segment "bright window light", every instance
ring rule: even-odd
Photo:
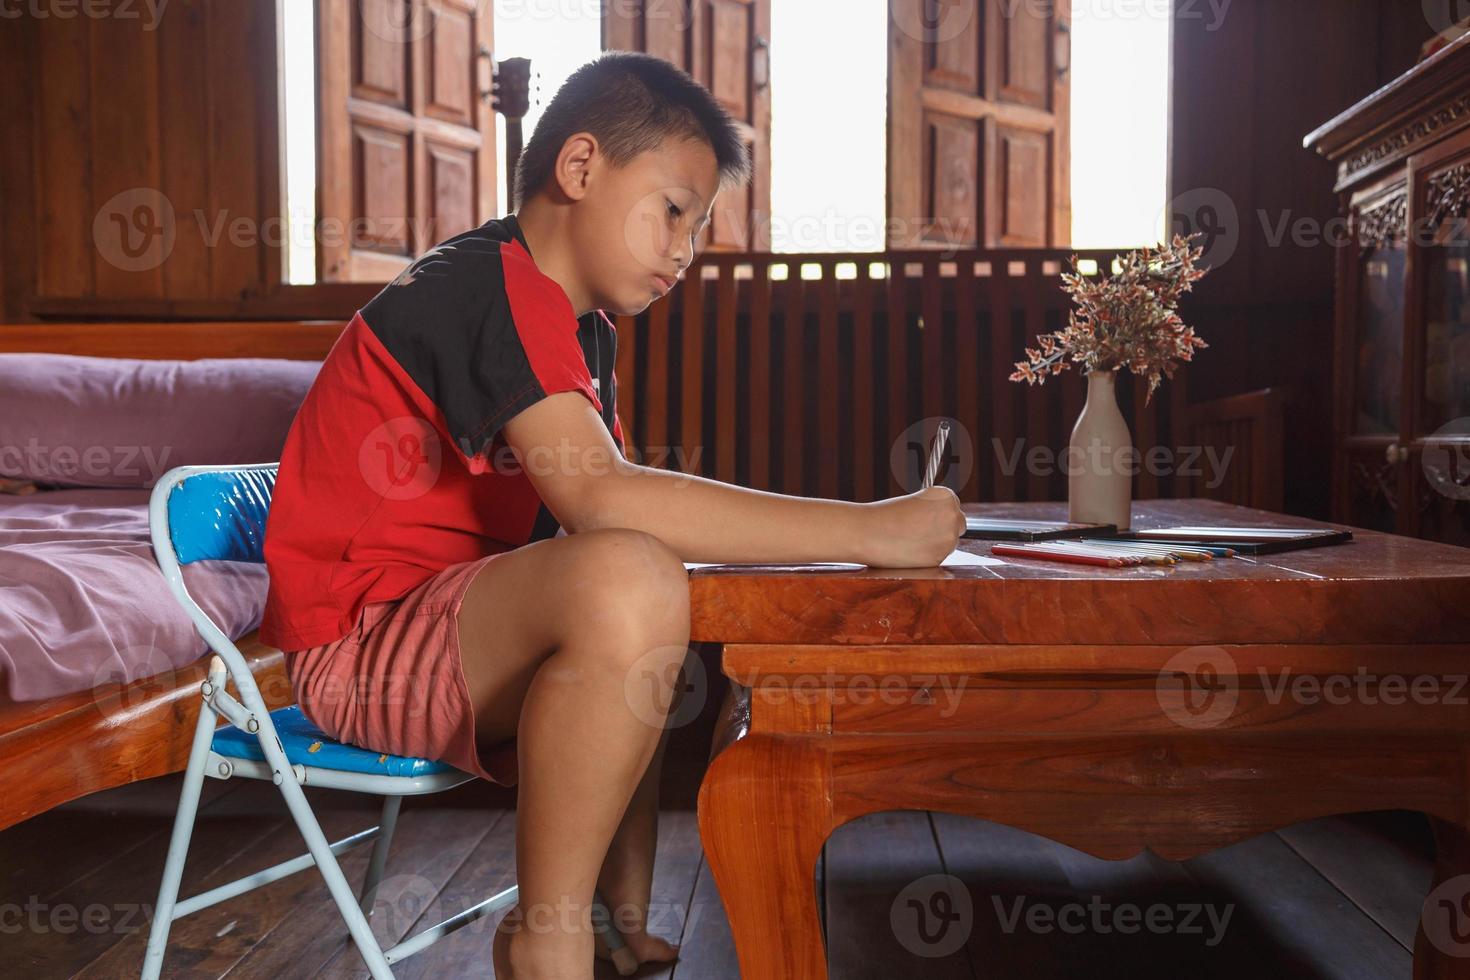
[[[316,220],[316,111],[314,4],[297,0],[283,0],[279,7],[282,36],[282,90],[280,102],[284,111],[286,248],[286,282],[290,284],[313,284],[316,280],[315,224]]]
[[[1113,0],[1073,0],[1071,115],[1072,246],[1079,249],[1134,247],[1157,242],[1164,235],[1168,153],[1170,19],[1165,4],[1121,4]]]
[[[884,249],[886,154],[886,76],[888,3],[882,0],[773,0],[771,7],[772,187],[771,248],[773,252],[880,251]],[[840,42],[833,25],[840,25]]]
[[[518,56],[530,59],[532,76],[529,110],[522,122],[523,145],[529,142],[537,122],[559,88],[575,70],[601,53],[601,5],[597,3],[514,3],[496,6],[494,28],[494,57],[497,62]],[[506,138],[505,117],[496,115],[497,162],[497,199],[499,216],[512,211],[505,170]]]

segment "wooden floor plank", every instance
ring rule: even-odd
[[[921,976],[935,980],[970,980],[975,976],[966,946],[967,922],[952,918],[947,905],[953,900],[928,815],[920,810],[871,814],[838,828],[828,840],[825,880],[829,971],[834,980],[887,980],[894,977]]]
[[[82,877],[93,876],[149,840],[169,832],[182,781],[181,774],[138,782],[72,801],[0,833],[0,900],[23,903],[32,896],[45,900],[76,884]],[[201,790],[200,813],[207,813],[224,797],[238,788],[238,781],[206,780]],[[78,848],[75,842],[94,838],[100,825],[106,827],[107,850]]]
[[[1229,942],[1254,950],[1251,966],[1275,976],[1315,978],[1319,980],[1407,980],[1412,974],[1411,954],[1274,833],[1261,835],[1184,862],[1191,874],[1214,891],[1229,896],[1238,904],[1228,932]]]
[[[1095,971],[1095,976],[1134,980],[1171,980],[1178,976],[1233,978],[1249,974],[1260,952],[1230,930],[1239,906],[1233,896],[1212,890],[1190,874],[1181,863],[1166,860],[1146,850],[1127,860],[1104,860],[1059,844],[1053,844],[1055,859],[1073,888],[1073,908],[1085,909],[1084,928],[1076,935],[1077,959],[1091,959],[1104,966]]]
[[[377,891],[370,922],[379,944],[387,949],[424,924],[418,921],[488,832],[504,817],[506,811],[484,814],[419,806],[420,800],[404,800],[381,884]],[[270,932],[226,975],[232,980],[300,974],[326,979],[357,975],[363,965],[335,903],[327,901],[300,907]],[[352,863],[343,869],[355,889],[361,884],[371,854],[370,846],[354,850]]]
[[[828,843],[822,899],[827,903],[833,980],[872,977],[1072,977],[1283,976],[1315,980],[1408,978],[1411,970],[1408,950],[1432,855],[1413,814],[1374,814],[1314,821],[1179,864],[1146,853],[1127,861],[1102,861],[1020,831],[952,815],[909,812],[873,816],[840,829]],[[94,904],[114,919],[130,904],[152,909],[179,785],[177,775],[75,801],[0,834],[0,900],[17,901],[19,886],[77,913]],[[376,925],[388,941],[443,917],[510,884],[514,873],[514,793],[476,786],[406,803]],[[305,874],[175,923],[166,974],[172,978],[365,977],[317,875]],[[693,811],[671,808],[661,814],[653,903],[654,932],[682,943],[677,963],[640,972],[642,980],[728,980],[738,975],[732,938],[717,888],[701,856]],[[187,895],[303,850],[276,787],[254,780],[210,781],[183,889]],[[136,977],[148,926],[145,914],[128,931],[29,929],[5,937],[5,976]],[[1125,933],[1034,928],[1024,917],[1039,907],[1052,916],[1065,907],[1094,903],[1105,910],[1211,903],[1233,907],[1222,940],[1213,946],[1183,931]],[[948,874],[971,903],[962,949],[944,956],[922,956],[900,940],[894,906],[904,888],[932,875]],[[473,925],[398,966],[399,977],[488,976],[493,919]],[[376,798],[308,790],[329,833],[335,836],[376,822]],[[679,760],[667,774],[668,797],[687,802],[702,767]],[[362,848],[343,860],[350,882],[358,883],[369,853]],[[930,891],[908,914],[927,907],[933,927],[945,910]],[[609,965],[600,963],[598,980],[614,976]]]
[[[515,851],[516,815],[513,810],[495,814],[493,824],[434,899],[422,911],[410,930],[415,933],[432,919],[437,922],[515,884]],[[395,967],[395,975],[401,980],[438,980],[449,977],[492,977],[491,946],[495,926],[504,915],[498,913],[472,923]],[[339,958],[359,968],[355,976],[367,977],[355,949],[343,952]]]
[[[1423,825],[1416,836],[1412,823],[1424,824],[1423,815],[1396,811],[1332,817],[1293,826],[1277,831],[1287,844],[1408,950],[1412,949],[1422,903],[1429,890],[1433,872],[1432,840],[1429,854],[1419,844],[1429,832]]]
[[[701,860],[698,872],[689,915],[685,924],[680,953],[671,980],[728,980],[739,975],[738,964],[732,933],[713,877],[707,864]]]
[[[1075,891],[1057,860],[1057,845],[1038,836],[998,824],[945,813],[930,815],[946,872],[963,883],[971,910],[971,924],[966,945],[979,977],[1069,978],[1088,975],[1099,966],[1075,943],[1059,943],[1055,931],[1047,934],[1026,918],[1033,908],[1057,908],[1074,899]]]
[[[321,876],[308,870],[176,921],[171,929],[164,975],[191,980],[219,980],[265,936],[298,907],[330,900]],[[234,848],[234,856],[205,875],[185,873],[183,895],[195,894],[303,853],[306,845],[290,817],[268,822],[268,832],[245,848]],[[327,837],[334,840],[363,828],[368,811],[363,796],[307,788],[307,796]],[[82,979],[137,977],[147,937],[146,930],[129,935],[76,975]],[[147,879],[145,892],[151,902],[162,862],[161,854]],[[259,815],[229,817],[258,830],[263,823]],[[276,810],[285,813],[284,801],[278,801]],[[261,785],[280,794],[269,782]]]
[[[8,881],[3,900],[28,903],[32,895],[45,894],[23,930],[6,941],[7,964],[24,976],[70,976],[130,937],[146,935],[167,850],[181,779],[177,775],[121,787],[58,807],[6,832],[18,836],[14,847],[32,846],[19,874]],[[206,780],[201,790],[199,820],[185,866],[185,882],[203,876],[269,831],[271,824],[239,813],[237,789],[215,780]],[[51,867],[58,869],[53,881],[64,883],[45,892],[26,888],[26,879],[44,878]],[[29,839],[34,826],[50,843]]]

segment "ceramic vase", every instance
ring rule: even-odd
[[[1114,524],[1120,531],[1130,527],[1134,451],[1130,432],[1118,405],[1116,391],[1117,371],[1094,371],[1086,374],[1087,394],[1085,405],[1076,422],[1069,441],[1068,464],[1069,521]]]

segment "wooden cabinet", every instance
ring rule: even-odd
[[[1470,546],[1470,39],[1467,35],[1307,136],[1306,145],[1336,163],[1342,233],[1324,236],[1337,247],[1332,500],[1335,521]]]

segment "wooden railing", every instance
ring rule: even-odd
[[[915,428],[922,420],[949,417],[960,423],[947,480],[966,501],[1065,500],[1067,479],[1059,458],[1084,401],[1085,385],[1075,368],[1036,387],[1006,380],[1038,334],[1060,328],[1071,305],[1058,280],[1070,252],[972,250],[947,255],[936,252],[785,254],[706,253],[672,294],[637,318],[619,318],[618,397],[629,453],[642,461],[772,491],[868,501],[911,490],[930,428]],[[1282,498],[1281,393],[1264,391],[1199,405],[1188,402],[1186,366],[1144,405],[1145,386],[1125,371],[1118,378],[1119,402],[1139,451],[1164,450],[1160,466],[1143,462],[1134,484],[1134,497],[1206,496],[1277,510]],[[264,356],[320,359],[332,345],[340,323],[118,323],[0,326],[0,351],[40,350],[136,357]],[[1225,473],[1199,473],[1205,447],[1230,463]],[[1084,268],[1111,263],[1112,253],[1083,253]]]
[[[1061,328],[1071,304],[1059,281],[1070,251],[964,251],[946,254],[932,251],[821,254],[705,253],[673,293],[636,318],[619,318],[619,410],[632,448],[650,463],[773,491],[855,500],[877,499],[916,488],[908,478],[931,428],[914,428],[923,420],[949,416],[963,427],[950,463],[961,473],[966,442],[972,459],[963,485],[949,480],[964,501],[1065,500],[1067,479],[1059,458],[1085,399],[1085,383],[1075,368],[1036,387],[1006,380],[1039,334]],[[1144,406],[1145,385],[1122,371],[1117,391],[1137,448],[1174,447],[1186,397],[1184,368]],[[1142,468],[1134,485],[1138,499],[1187,493],[1187,479]],[[1114,252],[1082,253],[1085,268],[1110,266]]]

